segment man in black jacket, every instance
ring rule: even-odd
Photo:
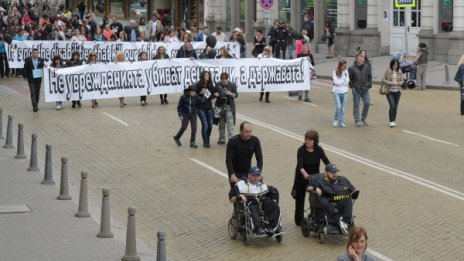
[[[235,136],[230,139],[227,145],[226,156],[226,164],[229,178],[230,186],[233,187],[237,181],[245,178],[251,166],[253,154],[255,155],[257,163],[257,167],[262,170],[263,164],[263,157],[260,142],[257,137],[252,135],[252,127],[251,123],[247,122],[242,122],[240,125],[240,134]]]
[[[42,80],[43,75],[44,59],[40,58],[38,49],[32,49],[32,53],[31,57],[26,58],[25,60],[23,72],[23,78],[28,81],[30,92],[33,111],[35,112],[39,111],[38,106],[40,95],[40,91]]]
[[[197,53],[196,52],[193,48],[192,44],[189,42],[185,42],[183,46],[179,49],[176,55],[176,58],[183,58],[198,59]]]
[[[287,42],[289,38],[289,34],[287,30],[283,21],[280,21],[280,24],[275,33],[276,33],[276,42],[274,52],[274,58],[280,58],[280,52],[282,52],[282,59],[285,59]]]
[[[367,120],[368,113],[370,104],[370,95],[369,90],[372,86],[372,77],[371,70],[369,64],[365,63],[365,59],[362,55],[358,54],[356,56],[356,62],[348,69],[349,77],[349,86],[352,90],[353,98],[353,114],[356,126],[359,127],[363,124],[366,126],[368,125]],[[363,103],[363,107],[361,116],[359,113],[359,105],[362,98]]]

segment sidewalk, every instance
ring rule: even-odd
[[[75,188],[70,188],[70,193],[74,200],[55,200],[59,193],[60,183],[59,179],[60,173],[54,168],[54,175],[55,185],[41,185],[44,166],[39,164],[40,172],[26,172],[29,162],[29,158],[25,160],[14,159],[17,149],[3,149],[5,140],[0,140],[0,210],[4,211],[8,205],[21,205],[30,209],[30,212],[22,213],[0,213],[0,259],[12,261],[18,260],[65,260],[69,261],[96,260],[121,260],[125,253],[125,242],[126,224],[116,228],[113,223],[111,229],[116,238],[104,239],[95,237],[100,229],[100,224],[95,220],[101,217],[94,214],[100,206],[97,206],[92,213],[90,200],[89,199],[89,209],[93,217],[87,218],[78,218],[74,217],[77,207],[78,195],[72,192]],[[137,244],[140,260],[154,260],[155,251],[150,253],[145,250],[144,254],[140,254],[139,244],[141,243],[138,239]],[[55,154],[54,162],[60,160]],[[29,148],[25,148],[28,157]]]

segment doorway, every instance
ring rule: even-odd
[[[396,8],[392,0],[392,12],[390,28],[391,32],[390,43],[390,53],[401,51],[405,51],[410,56],[415,56],[417,53],[417,47],[419,42],[418,33],[419,33],[422,21],[421,12],[421,4],[422,0],[416,0],[416,6],[414,7],[402,8],[404,7]]]

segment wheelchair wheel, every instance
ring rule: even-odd
[[[301,227],[302,233],[304,237],[309,237],[310,233],[310,226],[309,221],[307,217],[303,218],[303,219],[301,223]]]
[[[228,227],[229,235],[231,239],[235,240],[237,238],[238,230],[238,229],[235,223],[236,223],[234,219],[232,218],[229,219]]]

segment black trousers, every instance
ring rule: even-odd
[[[295,207],[294,220],[296,225],[300,224],[304,217],[304,213],[305,207],[304,209],[305,201],[305,197],[307,193],[306,191],[307,185],[305,184],[295,184],[294,188],[296,193],[295,194]]]
[[[6,75],[7,76],[11,75],[9,70],[10,70],[8,62],[6,55],[7,54],[0,54],[0,76],[2,77]]]
[[[328,219],[328,222],[334,224],[339,221],[338,220],[339,216],[342,216],[344,221],[348,223],[349,224],[351,224],[352,220],[352,202],[351,198],[335,201],[331,201],[326,197],[321,196],[319,199],[321,205]],[[335,202],[339,211],[338,215],[336,215],[334,208],[334,206],[332,206],[331,202]]]
[[[274,54],[274,58],[280,58],[280,53],[282,50],[282,59],[285,59],[286,55],[286,43],[284,42],[277,42],[275,45]]]
[[[37,79],[28,80],[29,87],[30,91],[32,107],[35,109],[36,108],[38,108],[38,105],[40,97],[41,82],[42,82],[41,78],[37,80]]]
[[[183,115],[181,127],[178,132],[175,136],[179,140],[187,128],[190,121],[191,129],[191,134],[190,143],[194,143],[195,141],[196,134],[197,128],[197,113],[195,112],[194,112],[187,114]]]
[[[391,122],[395,122],[396,120],[397,111],[399,102],[401,96],[401,92],[399,91],[397,92],[389,92],[386,96],[388,102],[390,107],[389,110],[389,121]]]
[[[268,198],[265,198],[262,203],[261,205],[264,216],[268,217],[269,225],[269,229],[273,229],[279,225],[280,209],[277,203],[272,200]],[[251,213],[252,220],[255,227],[259,227],[263,225],[261,222],[260,216],[261,210],[258,205],[254,204],[256,203],[251,203],[248,207]]]
[[[260,98],[259,98],[261,102],[264,94],[265,94],[265,100],[268,101],[269,101],[269,98],[270,92],[260,92]]]
[[[461,115],[464,115],[464,87],[461,83],[460,85],[461,97],[460,109]]]

